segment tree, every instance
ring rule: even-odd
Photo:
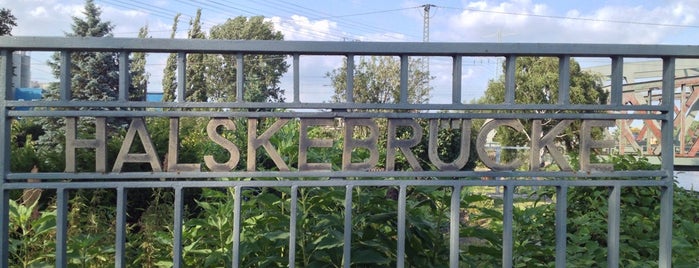
[[[16,18],[11,12],[11,10],[5,8],[1,8],[3,9],[0,9],[0,36],[4,36],[7,35],[11,36],[11,33],[13,26],[17,26],[16,22]]]
[[[177,54],[171,53],[168,58],[164,71],[162,82],[163,97],[162,102],[171,102],[175,100],[175,94],[177,86],[177,82],[175,73],[177,69]],[[170,39],[174,39],[177,31],[177,26],[179,22],[180,12],[174,18]]]
[[[558,59],[551,57],[523,57],[517,59],[515,75],[515,102],[519,104],[553,104],[558,102]],[[593,74],[582,71],[579,65],[575,60],[571,59],[570,66],[570,104],[600,104],[606,101],[607,95],[601,88],[598,77]],[[525,132],[516,131],[509,128],[500,128],[495,135],[495,140],[506,146],[518,146],[527,145],[530,141],[532,120],[522,120]],[[505,79],[503,75],[499,79],[490,81],[484,96],[477,102],[485,104],[503,104],[505,94]],[[578,145],[579,141],[576,134],[580,128],[580,122],[575,122],[555,139],[563,145],[567,151],[573,151]],[[546,133],[560,122],[560,120],[547,119],[542,121],[542,132]],[[508,160],[515,156],[506,149],[502,156]],[[545,113],[548,111],[538,110],[525,112]],[[517,111],[506,111],[511,114]]]
[[[142,52],[137,52],[132,54],[131,65],[130,64],[131,72],[131,85],[134,89],[134,93],[129,96],[130,101],[145,101],[146,97],[148,82],[150,75],[146,72],[145,68],[146,62],[146,53]],[[146,25],[139,30],[138,38],[149,38],[148,33],[148,26]]]
[[[360,57],[359,62],[354,69],[354,84],[353,96],[354,102],[363,103],[397,103],[400,99],[400,61],[398,58],[385,56],[372,56],[370,57]],[[433,79],[425,69],[423,60],[420,58],[411,58],[409,65],[408,94],[408,103],[426,103],[429,99],[429,95],[431,88],[428,82]],[[346,78],[347,63],[345,60],[342,66],[330,72],[326,73],[326,77],[330,78],[335,92],[331,99],[335,102],[342,102],[346,101],[346,87],[347,83]]]
[[[185,101],[205,102],[208,100],[207,91],[207,87],[205,77],[206,67],[204,63],[204,54],[187,54]],[[190,22],[190,29],[188,33],[188,39],[206,39],[205,33],[201,30],[201,9],[198,9],[195,17]]]
[[[119,83],[119,58],[117,52],[74,52],[70,54],[71,60],[70,72],[71,76],[71,99],[86,101],[110,101],[118,99]],[[95,4],[93,0],[87,0],[85,5],[84,18],[73,17],[72,32],[65,34],[70,37],[111,37],[113,26],[110,22],[100,19],[101,11]],[[64,125],[59,118],[46,118],[43,126],[47,133],[40,138],[42,145],[48,146],[48,149],[61,151],[62,146],[58,146],[63,142],[62,133]],[[55,78],[60,80],[61,70],[60,53],[55,53],[47,64],[51,67]],[[56,100],[60,99],[59,90],[59,83],[52,83],[45,93],[44,98],[50,100]],[[108,126],[112,129],[122,127],[122,121],[115,119],[109,119]],[[93,122],[81,122],[87,120],[81,120],[80,128],[94,126]],[[135,87],[129,86],[129,95],[137,95]],[[80,109],[103,109],[86,107]]]
[[[278,102],[283,102],[283,91],[279,86],[281,76],[287,71],[289,66],[285,61],[285,55],[244,55],[244,62],[245,89],[244,100],[254,102],[263,102],[267,101]],[[241,40],[284,40],[281,32],[275,31],[271,22],[265,22],[262,16],[249,17],[239,16],[211,28],[210,39]],[[237,97],[236,85],[236,55],[225,54],[210,57],[209,62],[210,68],[207,78],[210,89],[209,96],[213,99],[219,101],[235,101]]]

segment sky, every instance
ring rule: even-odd
[[[139,29],[147,24],[152,38],[169,38],[175,13],[182,13],[176,37],[185,39],[190,20],[198,8],[202,8],[202,18],[204,30],[237,16],[264,16],[289,40],[338,41],[422,42],[424,37],[425,5],[429,5],[429,42],[511,42],[556,43],[665,44],[697,45],[699,33],[699,0],[665,0],[657,1],[635,0],[583,1],[534,0],[486,1],[454,1],[432,0],[417,1],[385,0],[267,0],[261,1],[215,0],[206,1],[162,0],[141,1],[123,0],[94,0],[102,11],[102,19],[113,23],[115,37],[136,37]],[[62,36],[71,31],[72,17],[83,17],[84,0],[0,0],[0,7],[8,8],[17,18],[17,25],[11,33],[15,36]],[[463,96],[479,96],[487,85],[487,81],[499,75],[500,60],[496,58],[464,59]],[[324,94],[327,98],[332,90],[324,73],[340,66],[341,57],[328,59],[310,58],[301,62],[301,86],[309,89],[305,95]],[[431,60],[431,73],[436,77],[431,86],[438,89],[451,87],[450,62],[445,58]],[[34,52],[32,56],[32,80],[46,82],[54,80],[45,64],[46,55]],[[160,91],[161,70],[164,63],[164,57],[153,57],[148,59],[151,76],[150,92]],[[449,98],[437,91],[432,97],[436,103]],[[283,83],[289,83],[288,77]]]

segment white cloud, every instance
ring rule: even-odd
[[[29,12],[32,18],[42,17],[46,17],[48,16],[48,12],[47,12],[45,7],[41,6],[39,6]]]
[[[292,15],[290,19],[284,19],[276,16],[269,19],[268,20],[272,22],[276,30],[280,31],[284,34],[285,40],[337,40],[338,38],[332,34],[337,31],[337,23],[327,20],[317,20],[313,21],[304,16],[296,15]]]
[[[565,11],[566,20],[545,4],[538,4],[528,0],[513,0],[496,4],[485,1],[470,2],[466,3],[462,12],[449,16],[447,27],[435,28],[436,32],[433,36],[438,36],[446,41],[493,42],[497,41],[510,42],[556,42],[589,43],[661,43],[667,37],[684,30],[680,27],[669,27],[656,24],[679,25],[690,25],[697,22],[694,14],[699,10],[699,5],[689,6],[686,2],[678,1],[652,8],[639,5],[633,6],[602,6],[586,13],[573,9]],[[618,23],[622,21],[639,23]]]

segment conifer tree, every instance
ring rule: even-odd
[[[69,99],[83,101],[112,101],[118,99],[119,83],[119,56],[117,52],[71,52],[70,80],[71,90]],[[92,37],[97,38],[112,37],[113,23],[101,20],[101,9],[91,0],[86,0],[83,13],[84,17],[73,17],[72,32],[65,35],[69,37]],[[46,134],[39,138],[39,144],[50,150],[62,151],[64,125],[62,118],[45,118],[42,124]],[[47,64],[51,67],[56,80],[60,79],[61,71],[60,53],[55,53]],[[44,93],[44,99],[51,100],[57,100],[61,98],[59,90],[59,82],[49,84],[48,90]],[[94,122],[85,118],[79,118],[79,128],[88,130],[94,127]],[[108,122],[108,128],[113,129],[122,127],[123,120],[111,119]],[[130,95],[134,95],[135,87],[129,86]],[[104,108],[85,107],[80,109],[102,109]]]
[[[118,54],[114,52],[75,52],[71,54],[71,94],[73,100],[108,101],[116,99],[118,95]],[[65,34],[69,37],[111,37],[114,26],[109,22],[103,22],[100,17],[101,11],[95,4],[93,0],[87,0],[85,5],[84,18],[77,17],[73,17],[72,32]],[[57,52],[49,62],[50,65],[56,78],[60,78],[60,56]],[[59,99],[57,87],[53,87],[50,91],[48,97],[51,99]]]
[[[176,74],[177,66],[177,53],[171,53],[167,60],[166,66],[164,70],[162,82],[163,97],[162,100],[164,102],[173,102],[175,99],[175,94],[177,86]],[[174,18],[170,39],[174,39],[177,31],[177,28],[181,14],[179,12]]]
[[[130,69],[131,67],[131,85],[134,89],[131,95],[129,96],[129,100],[134,101],[145,101],[150,74],[145,71],[146,59],[147,54],[143,52],[136,52],[132,54]],[[138,38],[149,38],[148,26],[146,25],[139,30]]]
[[[207,93],[206,94],[207,88],[205,76],[206,67],[204,63],[204,54],[187,54],[186,80],[185,101],[204,102],[208,100]],[[195,17],[190,22],[190,28],[188,34],[188,39],[206,39],[206,35],[201,28],[201,9],[198,9]]]

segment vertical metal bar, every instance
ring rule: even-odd
[[[346,185],[345,199],[344,232],[343,257],[343,267],[349,268],[351,263],[351,248],[352,226],[352,197],[353,185]]]
[[[674,100],[675,58],[663,58],[663,80],[662,85],[663,89],[662,96],[662,105],[664,109],[665,119],[661,121],[661,157],[662,155],[661,166],[662,170],[668,172],[663,179],[667,184],[662,189],[660,208],[659,261],[659,267],[671,267],[672,247],[672,231],[674,180],[673,174],[674,162],[673,137]]]
[[[611,72],[611,94],[610,98],[612,106],[621,106],[623,97],[623,78],[624,80],[623,73],[623,57],[617,56],[612,57]]]
[[[236,56],[236,102],[244,102],[244,87],[245,83],[244,72],[244,55],[241,53],[237,53]],[[296,84],[297,79],[296,74],[297,76],[296,68],[299,68],[297,63],[294,68],[295,68],[294,79]],[[299,55],[295,55],[295,61],[297,56]]]
[[[297,213],[298,191],[298,186],[296,185],[291,186],[290,214],[290,223],[289,247],[288,257],[289,261],[289,267],[295,267],[296,240],[297,220]]]
[[[619,267],[619,250],[620,228],[620,219],[621,215],[620,202],[620,192],[621,186],[615,185],[612,189],[608,202],[608,224],[607,247],[608,254],[607,267]]]
[[[503,205],[503,246],[502,259],[503,267],[513,267],[513,215],[514,187],[510,184],[504,184]]]
[[[463,57],[459,55],[453,56],[452,79],[452,104],[461,104],[462,98],[461,93],[462,81],[462,61]]]
[[[56,258],[55,263],[56,267],[67,267],[67,259],[66,255],[67,251],[67,231],[68,195],[69,195],[67,189],[63,188],[57,188],[56,207],[56,249]]]
[[[4,174],[1,182],[0,183],[0,235],[0,242],[2,242],[3,247],[0,247],[0,267],[9,267],[9,245],[9,225],[9,191],[4,189],[4,181],[6,176]]]
[[[686,142],[685,144],[686,132],[687,128],[686,127],[686,110],[687,112],[686,105],[686,87],[683,83],[680,87],[681,91],[680,94],[680,109],[678,117],[679,121],[679,137],[678,135],[679,143],[679,155],[685,155],[685,150]]]
[[[556,208],[555,221],[556,243],[556,249],[555,268],[565,268],[567,260],[566,261],[567,256],[566,252],[567,244],[567,197],[568,186],[556,186]]]
[[[183,189],[180,185],[173,188],[175,192],[174,209],[174,217],[173,228],[174,232],[173,245],[173,264],[175,268],[182,267],[182,255],[183,257],[182,249],[183,251],[182,242],[183,208],[184,204],[183,199]]]
[[[239,267],[240,255],[239,248],[240,250],[240,236],[241,214],[241,194],[242,188],[238,185],[234,187],[234,207],[233,238],[232,261],[232,267]]]
[[[668,268],[672,267],[672,230],[673,212],[672,212],[674,188],[672,182],[668,182],[668,186],[661,187],[661,197],[660,226],[659,257],[659,267],[664,268]]]
[[[0,249],[0,267],[8,267],[9,253],[8,244],[9,246],[9,192],[4,187],[6,182],[7,176],[10,171],[10,164],[11,150],[10,146],[11,138],[11,118],[6,117],[7,111],[6,100],[13,100],[13,92],[12,79],[13,75],[12,58],[12,52],[9,50],[2,50],[0,56],[0,76],[2,76],[0,80],[0,111],[2,114],[0,117],[0,146],[2,149],[0,156],[0,163],[2,171],[2,178],[0,178],[0,241],[3,245]]]
[[[293,102],[295,103],[299,103],[300,101],[300,56],[297,52],[297,54],[293,54]],[[242,88],[242,84],[240,87]]]
[[[354,75],[353,77],[355,64],[354,63],[354,56],[353,54],[349,54],[345,57],[347,57],[346,76],[346,87],[347,85],[346,92],[347,90],[346,100],[349,104],[354,102],[354,91],[353,93],[354,85],[353,86],[354,79]]]
[[[401,63],[400,74],[400,103],[404,104],[408,102],[408,89],[409,67],[409,57],[406,55],[401,55],[400,58]]]
[[[459,241],[460,237],[459,233],[460,225],[460,214],[461,186],[458,185],[453,187],[451,199],[450,210],[450,235],[449,233],[450,241],[450,268],[459,268],[459,259],[460,245]]]
[[[515,85],[516,59],[516,55],[510,55],[506,57],[505,76],[505,104],[515,104]]]
[[[8,50],[2,50],[0,53],[1,60],[0,65],[0,74],[2,78],[0,80],[0,97],[2,98],[3,118],[5,114],[6,105],[5,100],[14,100],[14,96],[13,75],[14,77],[13,66],[12,51]],[[9,164],[4,167],[9,167]],[[7,146],[2,148],[8,148]]]
[[[72,99],[71,80],[71,51],[61,51],[60,54],[60,100],[64,101],[68,101]]]
[[[126,267],[125,258],[126,226],[126,207],[127,193],[124,187],[117,187],[116,222],[116,228],[115,263],[115,267]]]
[[[186,82],[186,58],[187,56],[185,52],[178,52],[177,55],[177,94],[176,98],[177,102],[181,103],[185,101]]]
[[[397,235],[397,267],[401,268],[405,266],[405,257],[406,221],[406,192],[407,188],[405,184],[401,184],[399,189],[398,210]]]
[[[128,101],[128,93],[130,87],[129,56],[129,52],[125,51],[119,52],[119,83],[118,100],[123,102],[124,101]]]
[[[559,58],[559,77],[558,100],[558,104],[566,105],[570,103],[570,55],[564,55]]]

